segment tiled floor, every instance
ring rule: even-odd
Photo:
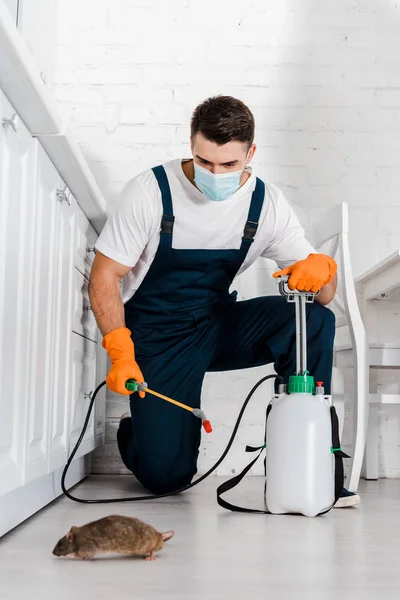
[[[361,486],[362,504],[359,508],[335,510],[325,516],[313,519],[291,516],[268,516],[231,513],[219,508],[215,500],[215,489],[220,480],[211,479],[183,495],[148,503],[104,505],[80,505],[61,499],[0,540],[0,600],[24,600],[32,598],[44,600],[160,599],[171,600],[266,600],[399,600],[400,594],[400,480],[382,480],[378,482],[363,482]],[[122,514],[136,516],[152,524],[160,530],[174,529],[177,535],[162,551],[154,563],[140,559],[104,557],[90,562],[55,558],[51,553],[54,543],[74,524],[79,525],[108,514]],[[91,478],[76,488],[75,492],[89,497],[134,492],[130,477],[98,477]],[[233,500],[256,504],[257,498],[262,500],[262,479],[252,478],[244,484],[245,490]]]

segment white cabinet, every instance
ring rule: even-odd
[[[80,433],[90,401],[90,395],[106,375],[106,354],[97,341],[97,326],[89,304],[88,279],[94,255],[93,248],[97,236],[40,144],[19,120],[10,104],[0,92],[0,536],[56,497],[61,471]],[[104,441],[105,389],[101,390],[77,459],[86,455]],[[72,484],[85,474],[79,469]]]

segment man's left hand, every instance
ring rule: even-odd
[[[311,254],[305,259],[297,262],[289,267],[274,273],[273,277],[277,278],[283,276],[289,275],[288,286],[291,290],[318,292],[323,286],[331,282],[336,275],[337,265],[334,259],[327,255],[321,254]]]

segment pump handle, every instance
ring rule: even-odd
[[[319,292],[316,293],[307,291],[290,290],[288,283],[289,276],[283,276],[278,278],[278,288],[281,295],[286,298],[288,302],[295,304],[296,330],[296,375],[301,376],[305,376],[307,373],[307,354],[306,321],[306,303],[313,303],[315,298]]]
[[[321,291],[315,292],[307,291],[291,290],[288,285],[289,276],[285,275],[277,278],[279,292],[281,296],[287,297],[288,302],[296,302],[295,297],[305,297],[307,303],[313,303],[314,299]]]

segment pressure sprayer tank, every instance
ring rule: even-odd
[[[267,482],[266,489],[266,501],[268,510],[273,514],[298,513],[313,517],[331,508],[334,501],[334,457],[330,449],[331,431],[330,402],[323,394],[297,393],[283,393],[274,398],[272,409],[267,420],[267,442],[266,465]]]
[[[334,501],[334,456],[331,450],[332,438],[332,428],[330,411],[331,397],[324,394],[324,390],[321,382],[315,387],[313,377],[309,375],[306,369],[306,342],[305,333],[306,317],[305,303],[313,301],[314,294],[293,293],[284,288],[282,283],[280,291],[296,304],[296,314],[297,374],[290,378],[288,388],[275,396],[267,419],[266,434],[266,491],[265,498],[268,510],[273,514],[295,513],[313,517],[330,509]]]

